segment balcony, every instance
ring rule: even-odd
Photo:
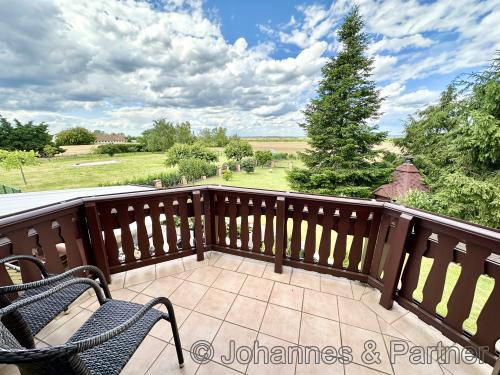
[[[79,199],[0,219],[0,256],[35,253],[44,259],[50,271],[55,273],[83,264],[94,264],[101,268],[110,282],[114,298],[144,302],[155,296],[168,296],[175,306],[178,317],[182,344],[186,352],[186,366],[181,373],[333,373],[359,374],[392,373],[489,374],[498,358],[500,295],[500,232],[388,203],[366,200],[337,198],[271,191],[205,186]],[[123,373],[152,374],[178,371],[169,328],[160,322],[141,345]],[[90,315],[97,306],[96,299],[89,294],[78,299],[67,315],[60,316],[38,335],[39,345],[63,343]],[[229,341],[234,339],[236,347],[250,347],[255,357],[254,339],[264,348],[291,348],[296,351],[285,363],[265,364],[263,349],[259,359],[222,364],[221,356],[229,351]],[[305,348],[343,347],[351,348],[352,362],[328,364],[314,352],[300,351]],[[208,341],[214,348],[213,360],[206,364],[196,364],[188,352],[198,340]],[[440,341],[445,347],[444,351],[430,353],[423,365],[414,354],[417,349],[436,347]],[[22,280],[35,280],[39,274],[27,264],[20,264]],[[481,356],[486,363],[464,360],[463,346]],[[377,356],[364,356],[368,345],[374,345]],[[10,277],[2,270],[0,282],[10,283]],[[13,367],[3,367],[0,373],[16,373]],[[393,356],[398,348],[411,353]],[[307,352],[310,364],[298,356]]]

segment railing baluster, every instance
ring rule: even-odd
[[[135,249],[132,235],[130,229],[129,216],[128,205],[120,205],[116,207],[118,220],[121,230],[121,239],[122,249],[124,253],[125,257],[125,262],[131,262],[135,261],[135,256],[134,251]]]
[[[213,213],[215,211],[212,209],[213,205],[213,200],[210,192],[206,191],[203,194],[204,223],[204,227],[205,235],[206,246],[209,247],[214,244],[215,234],[215,225]]]
[[[462,323],[468,318],[472,306],[478,280],[480,275],[484,273],[486,258],[490,257],[491,252],[489,249],[469,242],[467,245],[467,251],[463,261],[461,263],[461,272],[456,285],[452,292],[448,302],[448,312],[444,320],[444,322],[460,332],[463,330]]]
[[[304,205],[299,203],[293,203],[293,217],[292,215],[293,225],[291,241],[291,254],[290,258],[293,260],[300,260],[301,242],[301,235],[302,217]]]
[[[348,270],[355,272],[359,272],[359,265],[361,261],[362,255],[362,251],[364,236],[365,231],[368,223],[367,221],[370,213],[367,211],[362,211],[360,210],[356,212],[356,218],[354,227],[354,231],[353,240],[350,248],[349,255],[349,259]]]
[[[222,193],[218,193],[217,196],[217,205],[218,227],[218,244],[221,246],[227,246],[226,238],[227,234],[226,231],[225,208],[226,204],[225,203],[225,197]]]
[[[164,240],[161,227],[160,218],[159,201],[154,200],[147,203],[150,209],[150,216],[152,224],[152,232],[154,251],[155,256],[165,255],[164,246]]]
[[[438,246],[439,250],[435,255],[433,264],[426,281],[423,290],[423,299],[420,305],[422,308],[432,314],[436,314],[436,306],[441,301],[443,294],[448,267],[453,258],[453,253],[455,248],[458,243],[458,240],[442,233],[438,233]]]
[[[276,244],[275,263],[275,267],[274,271],[277,273],[282,273],[282,268],[286,245],[286,208],[285,197],[277,197],[276,206]]]
[[[334,261],[333,262],[334,267],[340,268],[344,268],[343,264],[345,257],[347,249],[347,237],[350,224],[349,220],[351,215],[351,210],[340,208],[339,211],[340,216],[338,224],[338,228],[337,237],[334,250],[333,257]]]
[[[307,208],[308,214],[307,225],[307,229],[304,250],[304,262],[309,263],[313,263],[315,251],[316,251],[316,227],[318,220],[318,215],[319,207],[317,206],[308,204]]]
[[[200,261],[204,259],[203,229],[201,217],[202,215],[202,209],[201,196],[200,191],[194,191],[192,197],[194,217],[194,225],[195,245],[197,253],[197,260]]]
[[[64,272],[64,268],[60,257],[56,248],[56,243],[61,242],[61,239],[57,239],[53,237],[58,237],[58,233],[56,233],[52,227],[52,221],[48,220],[50,221],[45,221],[34,226],[34,228],[38,234],[38,243],[42,248],[43,252],[46,262],[46,266],[47,270],[51,273],[58,274]]]
[[[165,221],[166,230],[168,247],[168,253],[174,253],[178,251],[177,244],[177,232],[174,217],[174,206],[172,198],[167,198],[162,202],[164,203]]]
[[[74,220],[75,220],[74,213],[69,215],[65,215],[57,219],[58,225],[59,223],[60,235],[64,242],[65,246],[68,268],[74,268],[82,265],[87,263],[86,259],[86,255],[84,252],[81,241],[77,241],[77,237],[78,238]]]
[[[191,236],[190,231],[187,202],[188,196],[182,196],[177,198],[178,203],[179,207],[179,214],[181,225],[180,231],[181,235],[181,244],[183,250],[187,250],[191,248],[190,241]]]
[[[95,249],[99,244],[99,239],[101,236],[101,231],[104,231],[104,245],[107,261],[110,266],[115,266],[120,264],[118,246],[114,231],[116,215],[112,215],[111,208],[106,206],[100,208],[100,214],[98,215],[95,203],[86,203],[86,216],[90,223],[89,223],[91,230],[90,235],[92,243],[92,247]],[[98,248],[97,253],[101,250]]]
[[[228,196],[229,204],[228,208],[229,212],[229,236],[230,242],[229,246],[234,249],[238,248],[237,247],[237,235],[238,237],[237,230],[238,232],[237,223],[237,196],[233,195]]]
[[[333,225],[333,220],[334,210],[331,206],[323,207],[323,225],[320,243],[319,248],[319,265],[328,266],[328,259],[330,255],[331,247],[331,233]]]
[[[383,215],[381,221],[377,235],[373,258],[371,263],[370,274],[373,278],[378,279],[380,276],[379,271],[380,273],[382,257],[391,222],[391,216],[387,215]]]
[[[142,201],[133,205],[134,213],[134,217],[136,222],[137,230],[137,243],[141,254],[140,258],[143,259],[149,258],[151,256],[150,251],[150,244],[146,227],[145,223],[144,204]]]
[[[274,212],[275,200],[272,198],[267,198],[265,201],[265,214],[266,220],[264,242],[264,253],[267,255],[273,255],[273,247],[275,238],[274,231],[274,220],[275,210]]]
[[[261,243],[262,239],[261,232],[261,214],[262,200],[260,197],[252,198],[252,206],[253,222],[252,245],[252,252],[259,253],[261,252]]]
[[[248,197],[244,196],[240,196],[240,209],[241,225],[240,234],[241,246],[241,250],[245,251],[249,251],[249,225],[248,221],[249,211],[249,201]]]

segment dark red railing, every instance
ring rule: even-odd
[[[496,360],[495,344],[500,338],[500,326],[496,315],[500,310],[500,233],[494,230],[389,203],[368,200],[339,198],[283,192],[215,186],[202,186],[86,198],[0,219],[0,257],[15,254],[36,254],[44,258],[50,271],[57,273],[68,267],[88,263],[98,265],[109,278],[111,274],[194,254],[202,261],[205,251],[215,250],[274,263],[276,273],[285,265],[366,282],[381,291],[380,305],[390,309],[394,300],[459,344],[469,347],[485,346],[490,348],[483,358],[492,365]],[[487,277],[493,285],[474,322],[476,331],[464,329],[464,323],[470,317],[479,279]],[[458,265],[460,272],[447,303],[447,314],[439,314],[437,307],[442,300],[450,265]],[[21,264],[23,281],[28,281],[40,276],[28,264]],[[413,297],[426,267],[431,269],[424,281],[420,300]],[[9,283],[10,279],[4,270],[0,270],[0,282]]]

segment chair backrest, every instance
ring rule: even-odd
[[[51,353],[51,348],[33,349],[26,349],[22,347],[6,326],[0,322],[0,363],[16,365],[20,371],[21,375],[45,375],[62,374],[91,375],[87,367],[76,353],[68,347],[67,351],[55,349]]]

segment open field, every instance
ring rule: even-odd
[[[134,153],[132,154],[118,154],[112,157],[105,155],[92,155],[54,158],[51,160],[41,159],[41,164],[37,166],[25,167],[24,169],[28,183],[27,187],[23,185],[22,178],[19,170],[1,171],[0,182],[8,186],[20,188],[24,192],[57,189],[62,189],[99,186],[99,184],[118,182],[128,179],[166,171],[164,163],[164,153]],[[116,163],[100,165],[77,166],[77,163],[102,162],[105,161],[116,161]]]
[[[68,156],[85,155],[90,154],[92,153],[94,149],[98,147],[98,145],[76,145],[72,146],[63,146],[61,147],[67,151],[63,152],[65,153],[59,154],[55,157],[64,157]]]

